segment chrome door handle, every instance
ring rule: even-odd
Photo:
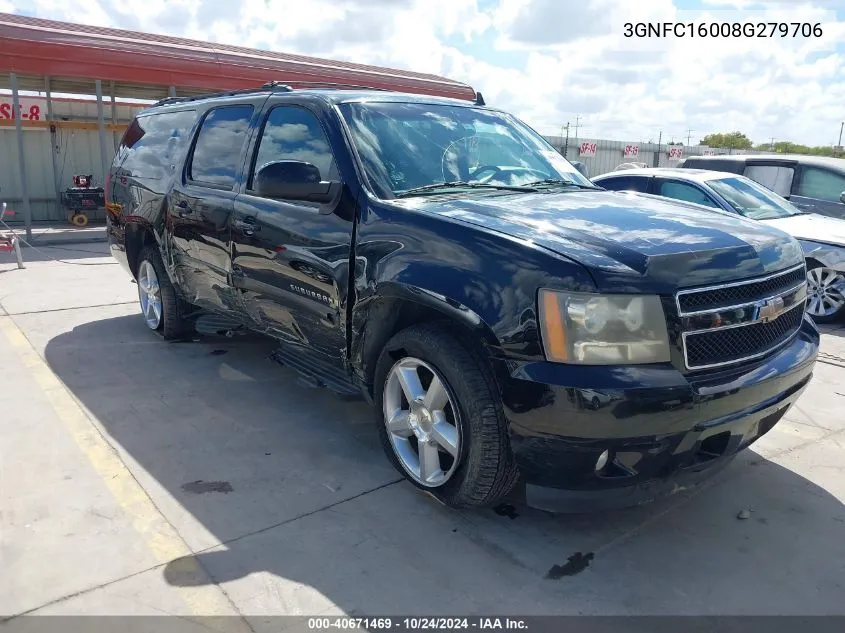
[[[257,225],[254,218],[249,217],[242,219],[236,219],[233,223],[234,228],[246,235],[251,235],[260,230],[260,226]]]

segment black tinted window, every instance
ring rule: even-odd
[[[616,177],[600,180],[602,181],[595,183],[604,188],[615,191],[632,191],[646,193],[648,188],[648,178],[631,176],[625,176],[623,177]]]
[[[804,167],[802,171],[802,176],[796,194],[801,196],[819,199],[834,202],[838,202],[842,193],[845,192],[845,175],[828,170],[814,167]]]
[[[234,186],[240,166],[241,153],[246,140],[253,109],[252,105],[241,105],[216,108],[209,112],[202,123],[194,149],[188,172],[188,178],[199,182],[228,187]]]
[[[135,177],[147,179],[163,179],[171,173],[170,166],[178,161],[178,155],[184,149],[189,134],[195,120],[196,113],[192,110],[146,115],[137,118],[131,123],[124,135],[115,160],[120,164],[121,170],[130,173]]]
[[[319,169],[321,180],[336,180],[337,176],[334,161],[327,138],[319,122],[311,112],[300,107],[280,106],[272,109],[269,114],[262,133],[254,166],[256,172],[269,162],[284,160],[295,160],[311,163]]]
[[[745,167],[745,163],[740,161],[726,160],[699,159],[690,157],[684,161],[681,167],[686,168],[702,169],[742,174]]]

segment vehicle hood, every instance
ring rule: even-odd
[[[580,190],[574,191],[464,197],[415,198],[398,201],[403,206],[450,218],[522,239],[580,263],[588,269],[600,290],[670,294],[679,288],[735,280],[780,270],[803,261],[800,244],[774,227],[716,210],[657,197],[622,192]]]
[[[825,216],[817,214],[808,214],[804,215],[797,215],[784,218],[760,220],[767,225],[775,227],[799,239],[838,245],[845,245],[845,220]]]

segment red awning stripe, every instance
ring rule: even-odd
[[[66,23],[0,13],[0,72],[16,72],[21,74],[123,81],[140,84],[226,90],[252,87],[271,80],[297,82],[327,82],[357,84],[377,88],[473,100],[475,92],[469,85],[435,75],[198,41]]]

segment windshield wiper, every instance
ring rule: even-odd
[[[593,185],[586,185],[565,179],[544,179],[527,183],[523,186],[530,187],[534,187],[542,185],[570,186],[585,189],[600,189],[600,187]]]
[[[396,197],[408,197],[427,192],[433,192],[441,189],[462,188],[504,190],[526,192],[533,192],[537,189],[530,185],[524,185],[518,186],[462,181],[449,181],[451,182],[436,183],[412,188],[404,191],[396,195]]]

